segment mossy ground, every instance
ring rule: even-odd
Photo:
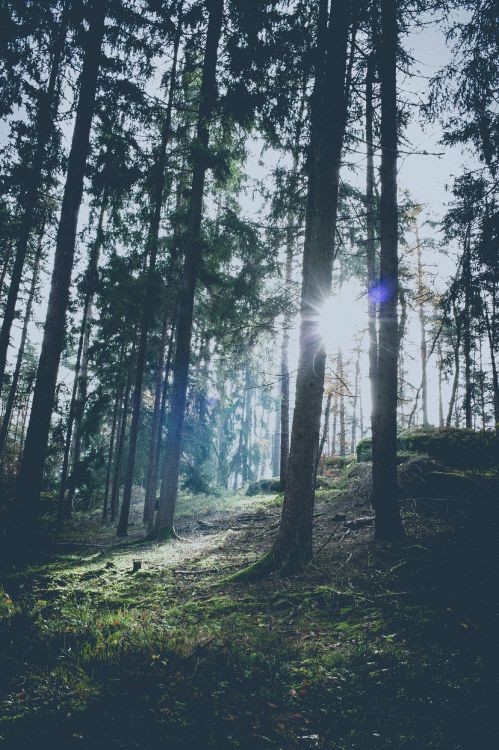
[[[0,604],[0,747],[17,750],[125,748],[194,750],[234,748],[420,750],[495,750],[499,745],[497,707],[499,659],[496,510],[473,497],[469,505],[421,512],[410,501],[403,505],[408,538],[402,547],[374,545],[371,526],[348,529],[343,520],[368,513],[365,500],[346,494],[344,480],[339,489],[321,490],[316,509],[316,554],[311,565],[299,575],[249,583],[219,583],[269,548],[278,523],[279,505],[274,496],[187,499],[180,510],[179,531],[187,540],[152,545],[139,542],[139,525],[128,546],[111,546],[113,529],[101,529],[94,548],[95,525],[78,523],[59,540],[59,554],[28,568],[7,569],[3,574]],[[133,574],[133,560],[141,561],[141,569]]]

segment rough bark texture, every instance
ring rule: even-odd
[[[151,524],[154,517],[156,500],[158,464],[158,454],[157,449],[160,430],[161,411],[165,364],[165,353],[170,316],[168,308],[164,313],[156,373],[155,388],[155,396],[152,420],[147,472],[143,518],[144,523]],[[171,347],[169,347],[169,354],[170,356]]]
[[[173,524],[178,491],[181,451],[190,357],[194,301],[197,274],[201,255],[200,235],[205,177],[208,166],[206,156],[209,140],[209,124],[217,97],[216,74],[218,47],[222,28],[224,0],[210,0],[207,4],[209,16],[202,75],[196,141],[192,156],[193,170],[187,226],[182,284],[179,300],[179,311],[177,325],[176,344],[170,412],[168,418],[166,454],[158,511],[152,532],[153,536],[167,536],[173,533]]]
[[[376,285],[376,211],[375,188],[373,129],[374,112],[373,101],[373,84],[375,72],[374,58],[371,54],[367,63],[366,86],[366,179],[366,255],[368,302],[368,329],[369,345],[368,349],[369,375],[371,398],[371,429],[373,442],[375,437],[375,429],[374,425],[375,413],[377,361],[377,352],[376,297],[375,293]]]
[[[127,370],[127,379],[124,391],[119,422],[117,448],[114,466],[111,496],[110,511],[110,521],[115,521],[118,513],[119,499],[119,492],[122,462],[126,436],[130,396],[132,361],[130,361]]]
[[[60,358],[64,343],[65,326],[74,256],[78,215],[82,197],[84,175],[87,158],[91,125],[94,110],[103,36],[106,3],[102,0],[92,0],[88,6],[89,29],[86,37],[84,57],[75,122],[57,236],[53,271],[42,345],[23,457],[18,478],[17,497],[20,514],[29,519],[35,518],[38,510],[44,463]]]
[[[463,346],[464,366],[464,384],[465,388],[464,397],[465,427],[468,429],[473,429],[473,419],[472,408],[473,404],[472,391],[471,324],[471,268],[470,245],[470,228],[466,234],[463,263],[464,305],[464,315],[462,339]]]
[[[289,451],[290,400],[289,350],[289,330],[291,323],[291,315],[286,311],[283,324],[283,335],[281,353],[281,397],[280,420],[280,455],[279,472],[281,487],[285,489]],[[292,266],[293,252],[293,215],[289,210],[287,221],[285,277],[285,287],[287,294],[291,295]],[[293,169],[296,170],[296,162]]]
[[[488,338],[491,360],[492,371],[493,393],[494,415],[494,421],[496,430],[499,430],[499,375],[496,360],[496,356],[493,333],[493,329],[487,310],[485,316]]]
[[[37,108],[37,140],[22,205],[22,214],[7,298],[3,314],[3,320],[0,332],[0,393],[2,388],[12,325],[15,318],[16,305],[27,251],[31,234],[35,225],[44,163],[54,118],[58,103],[58,81],[60,76],[66,36],[68,2],[64,2],[62,13],[61,22],[54,39],[50,74],[45,93],[40,90]]]
[[[106,478],[103,504],[102,521],[104,524],[107,520],[109,507],[109,498],[111,483],[111,477],[118,421],[119,408],[123,397],[123,383],[118,388],[115,398],[113,411],[112,424],[109,447],[108,457],[106,471]],[[124,351],[124,347],[122,347],[119,360],[119,370],[121,370],[123,363]]]
[[[426,323],[424,297],[425,294],[422,259],[422,250],[417,221],[417,215],[418,211],[414,218],[414,228],[416,239],[417,277],[418,315],[420,330],[420,352],[421,370],[422,374],[421,383],[422,413],[423,427],[428,427],[428,396],[427,373],[427,354],[426,331]]]
[[[311,105],[311,140],[307,166],[308,172],[308,197],[307,201],[301,306],[300,349],[286,489],[278,537],[267,559],[272,566],[287,571],[293,570],[309,560],[312,554],[312,527],[315,487],[315,470],[318,447],[325,371],[325,353],[319,330],[319,312],[330,292],[336,223],[340,166],[346,115],[346,99],[345,84],[350,6],[349,1],[337,0],[328,18],[327,3],[321,2],[320,8],[314,93]]]
[[[447,428],[451,427],[457,395],[460,373],[460,354],[461,334],[462,326],[458,316],[455,304],[453,304],[453,308],[454,320],[456,328],[456,334],[454,342],[453,340],[454,362],[454,375],[450,398],[448,407],[448,411],[445,424]]]
[[[397,366],[399,343],[399,334],[397,314],[398,286],[398,218],[397,195],[397,111],[396,88],[397,38],[397,0],[382,0],[381,7],[382,34],[379,67],[381,86],[381,170],[380,220],[381,224],[379,332],[375,426],[375,439],[373,443],[373,504],[375,512],[375,536],[381,540],[394,541],[403,534],[398,501],[397,466]]]

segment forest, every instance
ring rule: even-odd
[[[499,79],[499,8],[490,0],[0,0],[0,750],[231,750],[496,750],[499,746]]]

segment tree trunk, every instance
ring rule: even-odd
[[[355,368],[355,382],[354,387],[353,410],[352,422],[351,441],[351,454],[355,453],[357,441],[358,414],[359,393],[360,389],[360,360],[361,350],[359,345],[356,354],[357,354]]]
[[[368,348],[369,376],[371,399],[371,430],[373,442],[375,437],[375,429],[374,425],[375,413],[377,365],[377,350],[378,346],[376,318],[377,308],[376,302],[377,296],[376,287],[377,283],[376,264],[376,206],[374,160],[374,126],[373,86],[375,73],[375,59],[373,53],[368,57],[366,79],[366,111],[365,115],[366,127],[366,252],[368,315],[368,332],[369,344]]]
[[[295,570],[311,558],[316,459],[318,450],[325,370],[325,351],[319,331],[319,312],[330,292],[335,241],[340,165],[349,94],[346,87],[348,33],[350,22],[350,4],[344,0],[334,3],[334,19],[328,13],[328,3],[321,0],[319,18],[315,81],[311,105],[311,139],[307,165],[308,175],[308,191],[303,262],[299,361],[297,374],[296,393],[285,496],[278,535],[271,552],[261,561],[261,565],[270,569],[276,566],[285,572]]]
[[[397,367],[399,344],[399,332],[397,314],[398,288],[398,218],[397,195],[397,102],[396,77],[397,55],[397,0],[381,0],[381,53],[379,57],[379,66],[381,86],[381,161],[380,176],[381,182],[380,213],[381,229],[379,331],[375,428],[375,438],[373,442],[373,504],[375,512],[375,535],[380,540],[393,541],[401,537],[403,532],[398,501],[397,460]]]
[[[286,481],[287,467],[289,454],[290,394],[289,355],[289,330],[291,323],[291,317],[288,311],[285,312],[283,324],[283,335],[281,353],[281,398],[280,421],[280,468],[279,472],[281,489],[285,489]],[[293,254],[293,217],[292,212],[288,211],[286,238],[285,288],[287,295],[291,295],[292,266]],[[297,167],[296,159],[293,168],[295,172]]]
[[[102,522],[106,524],[108,513],[109,497],[111,481],[111,476],[117,427],[118,423],[118,414],[124,390],[122,383],[118,388],[115,398],[112,421],[108,458],[106,470],[106,479],[103,505]],[[120,373],[122,368],[124,355],[124,347],[122,347],[119,362],[119,367]]]
[[[143,308],[133,394],[132,415],[123,499],[117,532],[117,536],[123,536],[127,534],[139,426],[142,398],[142,388],[149,330],[152,318],[152,308],[150,302],[150,294],[153,288],[159,240],[159,232],[162,208],[165,196],[165,173],[167,161],[167,149],[171,134],[171,125],[174,96],[176,92],[177,65],[182,26],[182,2],[179,8],[179,14],[174,43],[172,67],[170,77],[166,114],[161,133],[160,147],[151,197],[151,216],[147,244],[147,253],[149,257],[149,264]]]
[[[119,492],[122,462],[126,436],[131,384],[131,375],[133,363],[131,358],[128,366],[127,379],[124,392],[118,431],[118,436],[117,449],[114,468],[111,496],[110,513],[110,517],[111,523],[115,521],[117,516],[119,503]]]
[[[87,391],[88,365],[88,352],[91,322],[91,313],[100,252],[103,241],[102,230],[107,201],[104,195],[99,215],[95,240],[92,247],[86,272],[86,289],[83,308],[72,393],[69,410],[64,453],[59,492],[58,507],[58,517],[60,522],[69,518],[71,514],[76,486],[74,477],[80,458],[81,434],[81,426]],[[67,481],[71,455],[72,455],[72,471],[73,477],[70,482],[70,486],[66,497]]]
[[[487,311],[485,311],[485,318],[487,330],[491,359],[492,373],[493,391],[494,417],[495,429],[499,431],[499,376],[497,367],[492,325]]]
[[[420,327],[420,351],[421,371],[422,375],[421,384],[422,414],[423,428],[428,427],[428,396],[427,373],[427,354],[426,331],[426,325],[424,296],[425,292],[422,259],[422,251],[417,221],[418,209],[413,217],[414,223],[414,229],[416,240],[417,278],[418,316]]]
[[[83,193],[83,182],[89,147],[90,132],[95,102],[103,36],[106,3],[102,0],[90,0],[88,6],[89,28],[87,33],[79,96],[57,237],[53,271],[42,345],[26,442],[18,479],[17,498],[20,514],[31,520],[37,515],[48,439],[60,358],[64,343],[65,326],[74,256],[78,215]]]
[[[193,170],[186,236],[182,286],[180,293],[171,404],[168,420],[165,463],[158,511],[152,533],[153,537],[168,536],[174,533],[173,524],[178,491],[178,485],[190,355],[195,291],[198,268],[202,253],[200,237],[205,177],[208,166],[206,156],[209,140],[209,126],[217,96],[216,74],[218,47],[222,28],[224,0],[210,0],[207,4],[209,16],[202,75],[198,120],[195,147],[192,152]]]
[[[282,398],[282,393],[280,398],[276,403],[275,424],[272,448],[272,476],[277,478],[280,474],[280,459],[281,455],[280,440]]]
[[[439,429],[443,429],[444,427],[443,405],[442,390],[443,373],[443,369],[442,352],[440,344],[438,350],[438,401],[439,423]]]
[[[464,318],[462,339],[465,370],[464,375],[464,384],[465,388],[464,401],[465,423],[466,429],[473,429],[472,400],[472,373],[471,350],[471,275],[470,236],[471,228],[468,228],[465,244],[463,264],[464,298]]]
[[[461,333],[461,323],[458,318],[456,306],[453,304],[454,319],[456,330],[456,337],[453,344],[454,354],[454,375],[453,382],[446,420],[446,427],[450,429],[458,390],[460,371],[460,355]]]
[[[153,521],[156,502],[158,463],[158,453],[157,448],[159,439],[163,386],[163,380],[165,368],[165,352],[170,316],[168,307],[166,307],[164,314],[156,373],[155,390],[155,398],[153,410],[146,482],[144,510],[143,515],[143,522],[150,525]],[[171,344],[173,334],[173,329],[168,355],[170,358]]]
[[[25,192],[22,201],[22,214],[7,298],[3,314],[3,320],[0,332],[0,394],[2,389],[12,326],[15,316],[16,307],[25,260],[31,234],[36,224],[43,168],[47,149],[58,104],[58,81],[60,74],[66,39],[68,14],[68,4],[66,0],[62,10],[60,23],[54,38],[51,54],[51,66],[46,91],[38,93],[36,120],[37,139]]]
[[[2,419],[0,431],[0,457],[4,453],[8,431],[17,393],[17,389],[22,366],[29,325],[31,318],[34,297],[38,280],[40,264],[42,252],[42,244],[44,229],[43,227],[39,236],[34,260],[33,273],[29,292],[27,302],[15,368],[13,373],[12,380]]]
[[[341,348],[338,352],[338,374],[340,394],[339,395],[339,451],[340,457],[346,457],[346,435],[345,412],[345,382],[342,351]]]

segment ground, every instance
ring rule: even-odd
[[[139,542],[140,528],[123,545],[112,542],[112,529],[77,523],[59,539],[48,558],[28,568],[9,568],[3,572],[0,606],[0,749],[57,748],[171,750],[247,749],[416,750],[495,750],[499,745],[497,710],[499,656],[496,521],[495,510],[475,497],[465,501],[405,501],[402,508],[408,538],[399,548],[374,544],[371,523],[348,524],[371,513],[363,492],[333,481],[318,492],[315,520],[315,555],[312,564],[299,575],[250,583],[233,583],[225,579],[268,549],[278,524],[280,498],[270,495],[184,498],[177,529],[185,539],[157,545]]]

